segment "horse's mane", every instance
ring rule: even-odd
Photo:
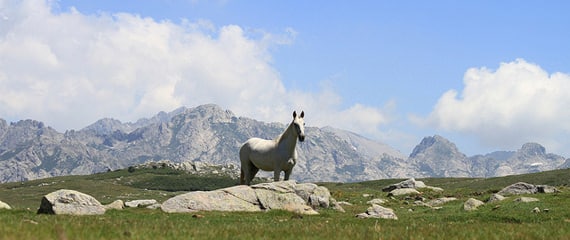
[[[286,133],[291,129],[289,128],[293,127],[293,123],[291,122],[283,132],[277,136],[274,140],[276,143],[282,143],[280,142],[284,141],[285,137],[284,138],[285,133]]]

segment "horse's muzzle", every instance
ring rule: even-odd
[[[299,137],[298,138],[300,142],[303,142],[305,139],[305,135],[299,135]]]

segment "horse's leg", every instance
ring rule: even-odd
[[[244,185],[245,184],[244,173],[243,169],[240,169],[240,185]]]
[[[290,175],[292,172],[292,168],[288,170],[285,170],[284,173],[284,181],[290,180],[289,179]]]
[[[275,169],[274,170],[274,181],[276,182],[280,180],[280,177],[281,169],[277,168]]]
[[[256,174],[258,173],[259,169],[260,168],[255,167],[252,163],[250,170],[250,178],[246,181],[248,181],[247,185],[250,185]]]

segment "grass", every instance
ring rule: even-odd
[[[92,195],[105,204],[118,199],[126,200],[151,198],[161,201],[188,190],[210,190],[237,184],[237,180],[217,176],[197,177],[180,172],[164,169],[137,170],[133,173],[123,170],[87,176],[71,176],[0,185],[0,199],[12,206],[14,210],[0,210],[0,239],[570,239],[570,194],[568,186],[570,170],[560,170],[534,174],[484,179],[454,178],[422,179],[428,185],[445,188],[443,193],[428,191],[423,192],[422,197],[429,199],[445,196],[456,196],[459,200],[447,203],[439,210],[413,205],[413,199],[402,197],[392,198],[384,205],[395,210],[399,220],[369,219],[358,219],[353,216],[365,211],[368,206],[367,201],[373,198],[389,198],[380,190],[386,185],[401,181],[397,179],[371,181],[356,183],[319,183],[328,188],[337,200],[351,202],[353,206],[344,206],[346,213],[323,209],[316,216],[300,216],[286,211],[273,211],[258,213],[201,212],[194,214],[168,214],[158,210],[139,209],[111,210],[101,216],[73,216],[39,215],[35,212],[43,195],[61,188],[73,189]],[[541,201],[532,203],[515,202],[513,197],[496,204],[487,204],[472,212],[465,212],[462,208],[463,202],[470,197],[485,201],[491,194],[510,184],[518,181],[559,186],[562,192],[553,194],[543,194],[531,195]],[[531,213],[535,206],[549,212]]]

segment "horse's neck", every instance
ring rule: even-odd
[[[279,147],[286,147],[287,150],[291,152],[295,149],[297,141],[295,134],[295,130],[293,124],[290,124],[286,130],[279,136],[278,143]]]

